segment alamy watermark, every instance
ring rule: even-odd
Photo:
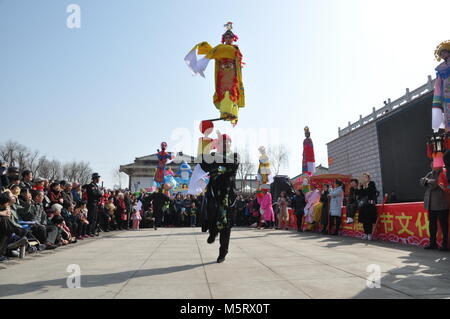
[[[68,29],[77,29],[81,28],[81,9],[79,5],[77,4],[71,4],[67,7],[66,12],[71,14],[67,17],[66,24]]]
[[[381,268],[379,265],[375,264],[367,265],[366,272],[370,273],[366,280],[366,283],[367,287],[371,289],[376,288],[381,288]]]
[[[79,265],[75,264],[70,264],[65,271],[71,273],[68,277],[66,281],[66,284],[68,288],[81,288],[81,268]]]

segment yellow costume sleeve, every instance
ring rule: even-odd
[[[207,42],[202,42],[197,45],[198,50],[198,54],[206,55],[207,54],[212,50],[212,46]]]

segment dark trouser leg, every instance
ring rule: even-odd
[[[429,223],[430,241],[430,246],[435,246],[436,244],[437,225],[438,216],[438,212],[434,211],[429,211]]]
[[[336,228],[335,227],[335,232],[333,233],[338,234],[339,230],[340,230],[341,218],[342,217],[333,216],[333,224]]]
[[[439,212],[439,223],[441,227],[442,233],[443,242],[442,247],[444,248],[448,248],[448,215],[449,213],[447,209],[446,211]]]
[[[371,223],[365,223],[363,224],[364,232],[367,235],[372,234],[372,232],[373,224]]]
[[[32,233],[34,237],[36,237],[41,244],[45,244],[47,241],[47,234],[46,227],[42,225],[33,225],[31,228]]]
[[[302,231],[303,218],[303,214],[300,213],[296,215],[297,223],[297,227],[298,231]]]
[[[97,220],[97,213],[98,213],[96,208],[90,208],[88,211],[88,215],[89,227],[88,234],[94,234],[96,230]]]
[[[231,231],[231,228],[227,227],[218,232],[220,233],[220,244],[219,255],[222,257],[224,257],[228,252],[229,243]]]
[[[52,243],[50,244],[55,244],[57,240],[58,234],[58,229],[56,226],[52,225],[48,225],[47,227],[46,225],[47,237],[47,242]]]

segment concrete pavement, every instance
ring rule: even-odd
[[[377,242],[363,242],[358,239],[288,231],[260,230],[244,228],[233,228],[230,249],[225,263],[217,264],[218,240],[212,246],[206,243],[207,234],[201,233],[200,228],[162,229],[155,231],[151,229],[110,233],[99,238],[89,239],[74,245],[27,256],[24,260],[13,261],[0,265],[0,298],[195,298],[242,298],[246,299],[267,298],[450,298],[450,254],[394,244]],[[67,289],[67,267],[72,264],[79,265],[81,273],[81,289]],[[369,265],[378,265],[380,272],[380,288],[368,288],[366,279],[377,271],[366,272]]]

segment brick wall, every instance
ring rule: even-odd
[[[383,196],[379,149],[376,122],[373,122],[357,129],[327,144],[328,156],[332,161],[329,166],[329,174],[340,174],[351,175],[355,178],[361,179],[362,173],[369,173],[380,192],[379,202],[381,202]]]

